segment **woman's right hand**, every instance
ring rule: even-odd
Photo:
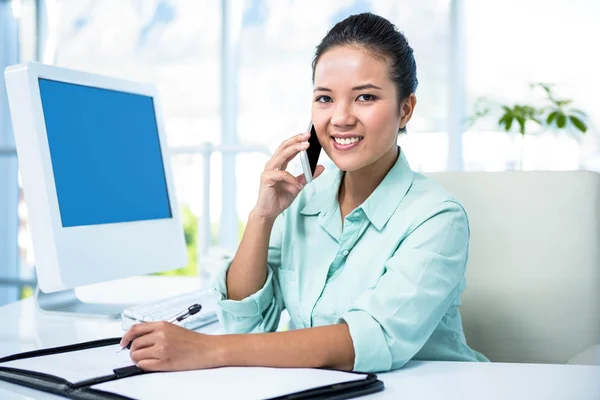
[[[306,183],[305,174],[301,174],[295,177],[285,170],[289,162],[302,150],[306,150],[309,146],[308,140],[310,136],[310,132],[306,132],[295,136],[283,142],[278,148],[270,160],[266,163],[265,168],[261,176],[260,188],[257,203],[252,213],[260,217],[273,220],[286,209],[288,208],[300,192]],[[324,167],[320,165],[316,168],[314,176],[315,178],[323,172]]]

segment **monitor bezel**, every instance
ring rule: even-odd
[[[158,91],[153,85],[37,63],[28,63],[22,69],[14,68],[13,73],[26,74],[27,88],[15,76],[12,94],[9,87],[9,100],[13,119],[21,119],[29,116],[33,125],[27,130],[24,123],[18,124],[14,121],[15,136],[27,206],[30,211],[30,225],[39,285],[44,292],[51,292],[93,283],[185,267],[187,263],[187,254],[173,178],[171,163]],[[172,217],[168,218],[70,227],[63,227],[61,219],[52,166],[39,85],[39,78],[148,96],[153,99],[165,177]],[[35,248],[43,248],[44,259],[39,258]],[[16,96],[16,89],[28,91]],[[10,71],[7,71],[7,83],[10,78]],[[29,99],[29,107],[23,103]]]

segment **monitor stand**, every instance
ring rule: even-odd
[[[92,317],[97,317],[113,319],[120,319],[122,310],[132,306],[132,304],[119,304],[89,303],[81,301],[76,295],[74,289],[63,290],[58,292],[46,293],[41,290],[38,285],[35,295],[36,306],[43,312],[55,315],[77,316]]]

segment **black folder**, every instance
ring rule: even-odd
[[[114,346],[120,342],[120,338],[111,338],[21,353],[5,357],[0,359],[0,380],[27,387],[47,392],[72,399],[85,400],[135,400],[129,397],[109,392],[91,388],[91,386],[101,383],[120,379],[124,379],[143,374],[150,374],[154,372],[145,372],[133,365],[122,368],[114,369],[112,374],[97,377],[76,383],[72,383],[61,377],[49,374],[3,366],[2,364],[11,361],[38,357],[105,346]],[[333,385],[318,387],[269,399],[271,400],[333,399],[337,400],[354,398],[384,390],[384,384],[373,374],[354,373],[364,376],[364,379],[338,383]]]

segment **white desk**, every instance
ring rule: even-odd
[[[368,399],[438,399],[442,400],[465,399],[494,399],[600,400],[600,366],[509,364],[494,363],[410,362],[401,370],[379,375],[386,387],[385,391],[363,398]],[[83,318],[69,318],[44,315],[37,311],[32,298],[0,307],[0,357],[20,352],[109,337],[121,336],[120,321]],[[97,298],[110,291],[111,301],[119,302],[136,300],[126,289],[135,286],[137,300],[145,301],[166,296],[200,287],[199,280],[175,278],[140,278],[132,280],[125,280],[113,285],[103,285],[90,288],[84,293],[88,299]],[[60,399],[60,397],[6,383],[0,381],[0,400],[47,399]],[[215,324],[209,327],[208,332],[216,333],[220,328]]]

